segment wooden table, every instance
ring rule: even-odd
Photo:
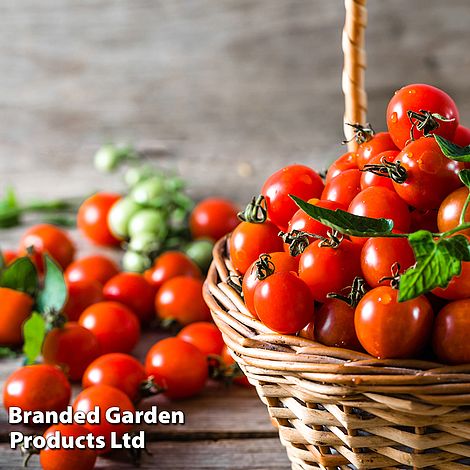
[[[192,399],[172,403],[161,396],[150,398],[144,401],[141,406],[145,407],[156,403],[160,409],[181,410],[185,413],[186,424],[175,426],[144,426],[149,450],[153,456],[143,456],[141,468],[148,469],[225,469],[229,468],[250,469],[268,468],[273,470],[289,468],[289,463],[284,449],[280,443],[277,431],[271,424],[265,407],[258,398],[254,389],[246,389],[238,386],[226,387],[221,383],[210,382],[201,395]],[[0,410],[0,469],[22,469],[22,458],[19,451],[10,450],[8,442],[10,431],[20,427],[8,425],[6,413],[2,406]],[[120,451],[98,460],[97,468],[111,468],[117,470],[134,468],[127,455]],[[157,331],[147,331],[133,353],[142,359],[150,346],[164,335]],[[0,381],[3,389],[3,383],[10,373],[22,364],[20,359],[0,360]],[[21,228],[1,232],[2,247],[15,247]],[[73,232],[74,238],[80,248],[80,254],[98,251],[84,242]],[[33,456],[27,468],[40,468],[38,458]],[[74,388],[74,395],[79,392],[80,388],[77,384]],[[120,256],[115,252],[107,252],[115,257]],[[29,429],[30,434],[38,431]]]

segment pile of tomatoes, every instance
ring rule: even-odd
[[[40,281],[47,278],[46,254],[63,270],[63,279],[67,292],[67,300],[60,311],[45,311],[47,332],[43,341],[40,363],[24,366],[12,373],[5,383],[3,397],[5,407],[17,406],[26,411],[63,411],[71,401],[71,383],[80,383],[83,389],[72,402],[74,410],[88,411],[99,405],[103,415],[100,424],[52,426],[45,435],[58,431],[67,436],[92,435],[103,436],[108,443],[111,431],[121,435],[131,430],[129,425],[109,425],[104,419],[104,412],[111,406],[118,406],[121,411],[134,411],[139,401],[152,394],[161,393],[171,399],[184,399],[198,394],[205,386],[209,378],[215,376],[247,386],[248,382],[227,352],[220,331],[211,321],[209,310],[202,297],[203,276],[207,263],[207,252],[215,240],[238,225],[237,207],[229,201],[213,198],[202,201],[194,208],[188,221],[193,240],[187,251],[169,250],[156,257],[152,265],[144,273],[124,271],[109,257],[99,254],[76,258],[76,248],[68,232],[54,225],[42,224],[29,228],[21,238],[18,250],[3,250],[3,270],[13,272],[26,257],[35,265]],[[126,226],[125,217],[115,215],[123,206],[123,199],[114,194],[97,193],[83,203],[78,213],[78,227],[86,238],[98,245],[112,247],[118,244]],[[0,346],[16,349],[23,343],[22,327],[40,303],[35,294],[11,285],[0,288]],[[90,449],[58,450],[45,449],[40,452],[41,465],[46,469],[69,468],[92,469],[98,454]],[[177,336],[164,337],[149,347],[143,364],[132,354],[144,330],[155,331],[156,326],[180,326]],[[116,235],[116,217],[123,231]],[[127,225],[132,223],[132,217],[127,217]],[[100,454],[111,450],[107,446]]]
[[[459,124],[459,114],[454,101],[443,91],[429,85],[415,84],[398,90],[387,105],[388,132],[374,133],[369,126],[355,126],[358,149],[340,156],[330,167],[324,179],[311,168],[301,165],[290,165],[274,173],[264,183],[256,210],[251,206],[248,212],[259,216],[243,221],[229,237],[229,254],[234,268],[242,276],[242,291],[247,309],[274,331],[285,334],[298,334],[329,346],[364,351],[378,358],[429,358],[452,364],[470,363],[470,345],[467,339],[470,332],[470,262],[463,262],[461,274],[453,278],[448,286],[403,302],[398,301],[398,287],[401,274],[415,263],[415,254],[406,237],[367,237],[347,236],[336,232],[298,208],[291,195],[325,209],[338,210],[365,217],[392,219],[394,234],[405,234],[423,229],[432,232],[446,232],[470,220],[470,209],[460,216],[469,192],[457,175],[466,164],[446,158],[433,135],[437,134],[461,146],[470,145],[470,130]]]

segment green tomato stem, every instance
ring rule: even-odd
[[[461,212],[459,220],[460,225],[465,224],[465,218],[466,212],[470,203],[470,189],[467,197]]]

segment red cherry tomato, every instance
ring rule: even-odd
[[[390,178],[383,176],[375,174],[370,171],[364,171],[362,174],[360,184],[362,190],[374,186],[382,186],[387,188],[391,190],[394,190],[393,182]],[[374,156],[369,159],[368,164],[382,164],[382,160],[384,159],[389,162],[393,162],[400,151],[396,150],[390,150],[388,151],[382,152]]]
[[[3,391],[3,400],[4,406],[7,410],[13,406],[21,408],[22,411],[55,411],[59,412],[65,410],[69,403],[71,395],[71,387],[65,375],[58,367],[50,365],[40,364],[39,365],[25,366],[18,369],[9,376],[5,383]]]
[[[433,321],[433,312],[429,301],[423,296],[403,302],[398,302],[398,291],[388,286],[379,286],[366,293],[357,306],[355,314],[355,326],[358,339],[366,351],[373,356],[381,359],[392,358],[412,358],[417,356],[428,342],[431,333]]]
[[[228,200],[220,198],[208,198],[197,204],[193,210],[190,217],[189,222],[191,234],[194,239],[203,238],[207,238],[216,241],[234,229],[240,222],[237,216],[239,209],[235,204]]]
[[[308,167],[303,165],[290,165],[279,170],[270,176],[263,185],[262,192],[266,200],[268,215],[269,219],[281,229],[285,231],[288,223],[298,208],[294,201],[289,196],[294,195],[304,200],[308,200],[312,198],[319,198],[324,188],[324,184],[320,176],[315,171]],[[276,251],[274,250],[264,250],[267,251]]]
[[[2,250],[0,253],[6,266],[7,266],[17,259],[18,258],[18,254],[16,251],[12,250]]]
[[[460,125],[456,127],[456,129],[455,133],[453,137],[453,142],[457,145],[463,147],[470,145],[470,129],[467,127]]]
[[[88,447],[86,437],[89,433],[88,429],[83,426],[76,424],[57,424],[48,428],[44,434],[45,439],[49,439],[58,434],[64,438],[69,438],[75,443],[74,448],[67,448],[63,447],[57,448],[51,448],[47,447],[41,450],[39,457],[42,470],[92,470],[94,469],[97,456],[97,452],[93,449]]]
[[[444,232],[448,231],[458,226],[461,214],[466,200],[468,196],[469,191],[467,187],[462,187],[452,192],[444,199],[439,208],[437,219],[437,223],[439,231]],[[468,207],[465,213],[464,222],[470,222],[470,207]],[[459,232],[460,233],[470,235],[470,229]]]
[[[327,246],[321,246],[322,242],[318,240],[308,246],[301,256],[299,264],[299,276],[309,287],[313,296],[316,301],[324,302],[328,293],[339,293],[345,288],[352,285],[354,278],[361,275],[360,258],[361,247],[345,239],[341,241],[338,247],[334,248]]]
[[[412,125],[407,113],[410,111],[420,114],[423,110],[444,117],[447,121],[437,119],[438,128],[429,132],[437,134],[451,141],[459,123],[459,116],[457,108],[452,98],[440,89],[426,84],[412,84],[406,86],[395,92],[388,105],[387,112],[387,125],[391,136],[396,146],[401,149],[407,144],[410,139],[410,133]],[[413,133],[413,138],[416,139],[425,135],[415,127]]]
[[[1,313],[0,318],[0,345],[9,346],[13,346],[21,344],[23,340],[22,331],[22,326],[31,313],[34,301],[28,294],[5,287],[0,287],[0,309]]]
[[[446,288],[437,288],[432,291],[433,294],[441,298],[449,300],[454,300],[461,299],[470,298],[470,262],[463,262],[461,274],[452,278],[450,282]]]
[[[242,288],[245,305],[250,312],[254,315],[257,316],[254,304],[254,293],[256,288],[261,281],[258,277],[258,269],[257,264],[259,260],[256,260],[247,271],[243,279]],[[298,272],[299,258],[290,256],[287,252],[275,252],[269,254],[271,265],[275,272],[290,272],[288,271]]]
[[[326,300],[317,312],[315,312],[314,323],[314,329],[315,340],[327,346],[343,348],[355,350],[361,350],[362,348],[356,335],[354,324],[354,313],[355,309],[342,300],[332,298]]]
[[[322,193],[321,198],[323,200],[333,201],[340,204],[345,207],[349,205],[351,201],[361,190],[360,183],[362,174],[360,170],[356,169],[351,169],[345,171],[332,179],[327,183]]]
[[[406,203],[393,191],[384,187],[378,186],[367,188],[359,193],[351,202],[348,210],[352,214],[374,218],[384,218],[393,220],[394,224],[394,229],[403,232],[408,232],[410,225],[410,214]]]
[[[392,276],[392,266],[397,262],[400,268],[397,274],[401,274],[416,262],[413,251],[407,239],[403,238],[371,238],[366,241],[362,249],[361,256],[361,266],[364,277],[368,284],[372,287],[376,287],[380,285],[389,285],[390,281],[385,280],[380,282],[383,278]]]
[[[296,230],[319,235],[326,237],[330,228],[309,216],[303,210],[299,209],[288,223],[288,231]],[[316,206],[332,210],[340,209],[345,210],[348,208],[337,202],[325,200],[312,199],[307,202]],[[288,244],[284,244],[284,248],[287,253],[290,249]],[[315,238],[309,237],[310,242],[314,242]]]
[[[259,283],[254,292],[254,307],[258,317],[266,326],[275,331],[284,334],[293,334],[302,329],[305,325],[311,321],[314,313],[314,302],[309,287],[295,273],[289,272],[278,272],[268,276],[268,277]]]
[[[101,356],[96,359],[88,366],[83,375],[82,384],[83,388],[87,388],[96,385],[106,385],[114,387],[122,391],[135,403],[139,398],[140,392],[142,384],[147,378],[144,367],[137,359],[129,355],[121,353],[112,353]]]
[[[83,390],[76,398],[73,404],[73,408],[74,412],[81,411],[85,413],[92,411],[97,407],[99,411],[99,423],[88,421],[84,426],[96,437],[101,436],[105,439],[106,445],[105,449],[97,451],[100,453],[105,453],[111,450],[110,443],[111,432],[115,432],[117,439],[121,437],[132,429],[132,425],[121,423],[117,424],[109,423],[106,417],[106,411],[112,407],[118,407],[119,411],[115,414],[122,416],[124,412],[135,413],[135,409],[132,403],[126,394],[117,388],[106,385],[95,385]]]
[[[440,361],[449,364],[470,364],[470,343],[469,339],[470,329],[470,318],[469,314],[470,308],[470,299],[463,299],[449,303],[440,310],[435,320],[433,336],[433,348]]]
[[[341,156],[331,164],[326,175],[325,180],[327,184],[329,181],[343,172],[350,169],[358,169],[357,162],[357,154],[354,152],[347,152]]]
[[[75,246],[66,232],[58,227],[50,224],[39,224],[28,229],[23,235],[20,240],[18,252],[20,256],[24,256],[28,255],[28,249],[32,247],[34,250],[33,260],[38,269],[42,271],[44,267],[43,255],[48,254],[64,269],[73,261],[75,254]]]
[[[438,230],[437,220],[438,214],[437,210],[433,209],[427,210],[414,210],[410,213],[411,217],[411,222],[410,231],[412,232],[420,230],[427,230],[433,233],[437,232]]]
[[[360,170],[362,170],[366,164],[371,163],[371,159],[380,154],[387,151],[398,151],[398,150],[391,137],[388,132],[381,132],[376,134],[369,140],[359,145],[357,151],[357,165]]]
[[[103,293],[106,300],[119,302],[128,307],[135,313],[141,322],[150,322],[155,316],[155,299],[156,291],[155,287],[148,282],[142,274],[128,272],[124,272],[117,275],[110,279],[103,287]]]
[[[457,173],[465,166],[461,163],[451,160],[445,157],[434,138],[422,138],[408,144],[396,158],[396,162],[400,161],[402,167],[406,170],[407,176],[404,183],[393,182],[396,191],[407,204],[419,209],[437,209],[447,195],[462,185]]]
[[[210,320],[210,312],[203,298],[202,292],[203,288],[203,284],[202,280],[186,276],[178,276],[165,282],[159,290],[155,299],[155,306],[158,317],[163,320],[175,320],[182,325],[187,325],[194,322]]]
[[[84,236],[96,245],[105,246],[117,246],[121,241],[113,235],[108,226],[108,214],[111,208],[121,197],[119,194],[102,192],[98,192],[84,201],[80,207],[77,216],[77,225]]]
[[[134,313],[127,307],[117,302],[105,301],[89,306],[81,315],[79,319],[79,324],[90,330],[96,337],[100,345],[102,354],[117,352],[129,353],[134,348],[138,341],[140,336],[140,327],[138,319]]]
[[[275,225],[268,221],[260,224],[245,222],[240,223],[233,232],[229,240],[229,247],[231,260],[234,267],[243,275],[249,267],[261,254],[280,251],[283,251],[283,240],[278,236],[279,230]]]
[[[63,311],[69,321],[77,321],[83,311],[88,307],[93,304],[103,301],[104,299],[102,291],[102,287],[100,283],[94,280],[87,280],[85,279],[77,282],[66,282],[68,293],[68,299]]]
[[[224,342],[220,330],[213,323],[205,322],[196,322],[186,326],[178,333],[177,337],[197,347],[204,355],[220,355],[224,346]]]
[[[199,279],[202,277],[201,272],[197,265],[184,253],[177,251],[168,251],[159,256],[156,260],[152,268],[144,272],[144,275],[148,282],[158,289],[168,280],[174,277],[181,276],[187,276]]]
[[[62,368],[71,381],[75,381],[80,380],[86,368],[100,353],[100,346],[94,334],[89,330],[74,322],[68,322],[61,328],[54,328],[49,332],[45,338],[42,348],[43,361],[47,364],[53,364]]]
[[[147,354],[145,365],[146,373],[154,378],[155,382],[165,389],[164,394],[172,399],[181,399],[190,397],[196,395],[204,388],[208,375],[208,366],[206,357],[198,348],[191,344],[178,338],[166,338],[154,344]]]
[[[229,367],[234,369],[235,374],[232,380],[236,384],[247,388],[251,387],[251,385],[247,378],[236,364],[236,361],[232,357],[228,351],[226,344],[224,346],[221,357],[223,362],[226,367]]]
[[[119,269],[116,263],[110,259],[102,255],[93,255],[81,258],[72,263],[67,269],[64,274],[67,281],[71,283],[74,282],[86,280],[91,281],[96,281],[103,285],[111,278],[119,273]]]

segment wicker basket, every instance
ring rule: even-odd
[[[281,440],[287,450],[293,469],[368,468],[421,468],[454,469],[470,467],[470,365],[450,367],[431,362],[414,360],[378,360],[366,354],[344,349],[328,347],[300,337],[276,334],[256,319],[245,306],[242,298],[229,280],[236,273],[230,261],[226,238],[215,245],[214,258],[205,286],[205,298],[233,356],[254,386],[278,428]],[[346,98],[345,122],[365,122],[366,96],[363,90],[365,61],[363,45],[366,20],[365,0],[346,0],[346,22],[343,34],[344,61],[343,88]]]

